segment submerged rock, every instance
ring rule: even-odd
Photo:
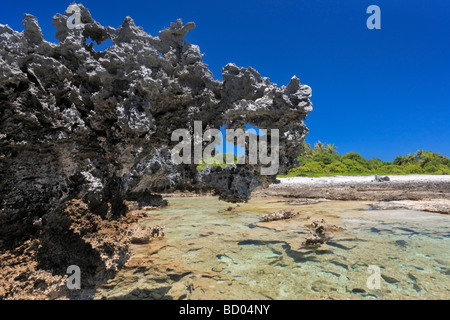
[[[402,248],[406,248],[407,246],[407,242],[404,240],[397,240],[393,243],[397,246]]]

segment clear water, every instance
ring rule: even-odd
[[[170,206],[160,210],[148,211],[149,217],[141,221],[145,225],[161,224],[165,226],[165,239],[151,242],[147,245],[134,245],[132,259],[114,278],[97,291],[96,298],[145,299],[450,299],[450,216],[409,210],[391,210],[387,211],[369,210],[366,202],[348,201],[332,201],[309,205],[296,205],[283,198],[256,198],[237,207],[210,197],[194,198],[169,198]],[[344,227],[345,231],[336,233],[329,242],[317,248],[309,248],[301,245],[310,231],[305,225],[320,219]],[[283,209],[293,209],[300,212],[298,216],[289,220],[262,222],[261,215]],[[369,275],[367,266],[377,266],[381,272],[380,287],[370,289],[367,284]],[[232,211],[225,210],[230,206],[234,207]]]

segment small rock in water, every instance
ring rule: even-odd
[[[322,244],[326,242],[327,238],[325,231],[323,226],[319,226],[317,227],[311,231],[310,235],[306,238],[306,240],[305,244],[309,246],[314,245]]]
[[[306,239],[305,244],[305,245],[309,246],[313,246],[322,244],[326,242],[330,237],[326,235],[326,231],[335,232],[344,230],[343,228],[335,225],[331,225],[327,224],[323,219],[320,221],[314,221],[311,225],[307,226],[312,229],[311,232]]]
[[[391,284],[399,282],[400,281],[392,277],[387,276],[382,274],[381,277],[387,282]]]
[[[264,221],[268,222],[276,220],[289,219],[299,214],[299,212],[291,211],[287,211],[281,210],[281,211],[263,215],[262,217]]]
[[[412,273],[408,273],[408,276],[411,280],[416,281],[417,279]]]
[[[404,240],[396,240],[395,243],[395,245],[400,247],[402,248],[406,248],[407,246],[407,242]]]
[[[372,227],[370,230],[370,232],[376,233],[380,233],[380,230],[376,228]]]

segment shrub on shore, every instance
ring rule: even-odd
[[[311,177],[336,176],[338,175],[345,176],[393,175],[426,174],[450,174],[450,158],[435,152],[419,150],[414,154],[410,154],[405,156],[399,155],[391,162],[383,162],[380,158],[375,158],[368,160],[355,152],[351,152],[341,155],[337,152],[337,148],[331,144],[324,144],[319,141],[312,148],[310,144],[304,143],[302,147],[302,155],[295,159],[299,162],[299,166],[293,168],[285,175],[279,175],[279,177],[294,177],[298,176]],[[197,170],[201,170],[208,165],[226,167],[226,154],[223,154],[223,163],[217,163],[210,159],[204,159],[201,164],[197,166]],[[237,163],[238,157],[233,154],[234,159],[234,163]]]

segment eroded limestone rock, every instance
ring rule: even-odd
[[[208,167],[198,174],[195,165],[174,165],[170,151],[175,143],[170,140],[173,130],[181,128],[191,129],[195,120],[201,120],[204,128],[242,128],[246,124],[266,129],[280,129],[280,172],[286,171],[294,164],[302,142],[308,131],[303,121],[312,108],[310,100],[311,89],[294,76],[287,86],[278,87],[253,69],[229,64],[223,68],[223,81],[216,81],[202,59],[200,48],[184,40],[184,36],[195,27],[194,23],[183,24],[180,19],[154,37],[148,34],[129,17],[117,28],[103,26],[93,19],[88,9],[79,3],[81,26],[70,30],[66,24],[72,12],[54,15],[53,21],[59,43],[50,43],[44,39],[37,20],[34,16],[26,14],[23,21],[24,32],[16,32],[6,25],[0,25],[0,235],[4,250],[13,250],[30,239],[40,239],[48,244],[56,243],[61,246],[53,249],[55,256],[38,255],[39,262],[60,272],[70,263],[71,251],[77,249],[69,242],[64,242],[73,224],[70,219],[58,225],[70,200],[78,199],[88,206],[85,211],[105,221],[120,221],[127,209],[124,200],[138,201],[143,206],[160,206],[164,201],[156,193],[176,191],[215,191],[221,199],[232,202],[246,201],[257,186],[264,187],[275,181],[275,176],[260,176],[258,166],[235,165],[222,169]],[[98,238],[91,255],[118,256],[113,259],[92,258],[79,259],[80,266],[88,265],[95,274],[95,266],[101,269],[116,270],[127,256],[127,244],[120,248],[104,243]],[[109,38],[114,44],[103,52],[97,52],[87,43],[88,39],[100,44]],[[74,243],[85,243],[81,234],[73,233]],[[101,232],[95,228],[86,230],[86,234]]]

